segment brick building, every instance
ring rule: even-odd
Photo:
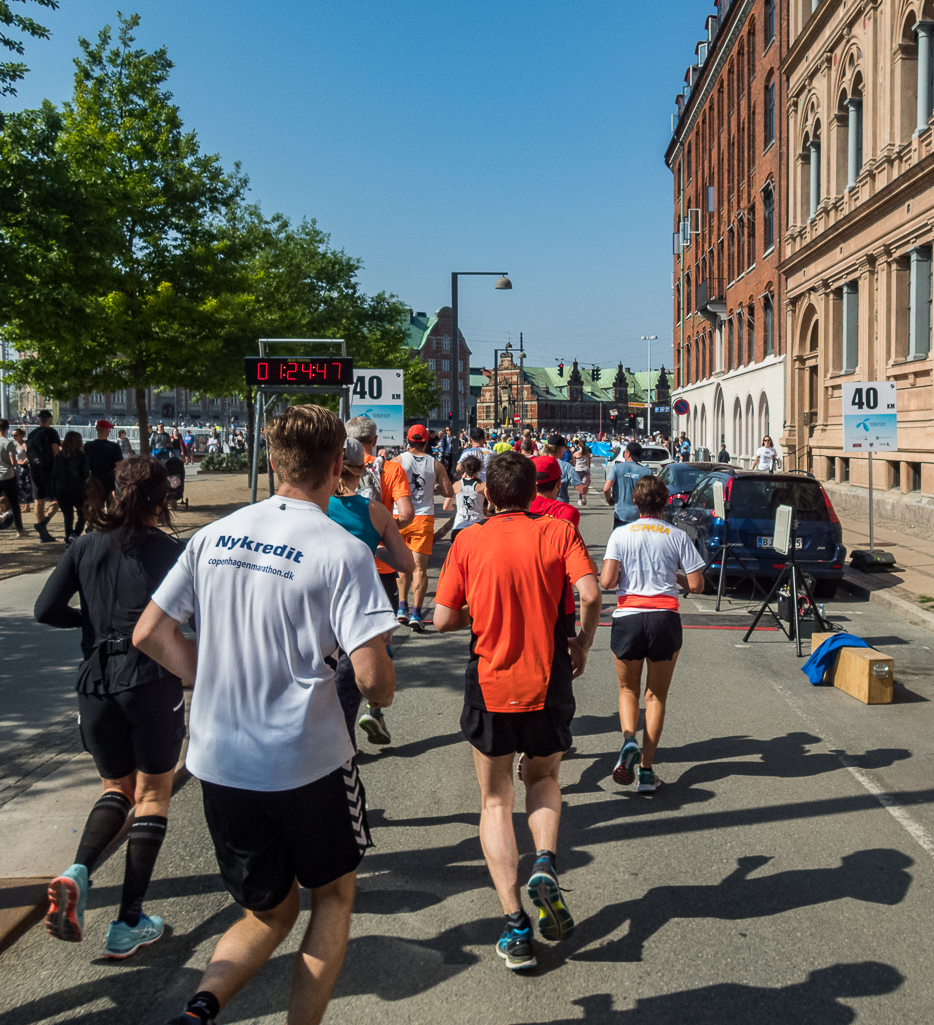
[[[450,306],[442,306],[430,318],[426,312],[409,312],[407,345],[415,351],[433,373],[439,397],[439,405],[428,413],[428,426],[435,429],[450,426],[449,415],[452,411],[451,399],[454,383],[452,336],[452,311]],[[469,423],[474,403],[469,390],[470,378],[469,349],[462,333],[458,329],[458,344],[459,348],[457,374],[460,389],[459,406],[461,424]]]
[[[675,430],[685,430],[696,446],[707,446],[713,453],[724,441],[735,462],[750,463],[763,435],[770,434],[778,444],[785,417],[785,337],[781,329],[781,234],[779,227],[783,189],[783,127],[780,65],[784,54],[785,22],[789,5],[775,0],[720,0],[705,24],[706,34],[697,45],[678,100],[673,135],[664,158],[674,177],[674,397],[690,401],[690,414],[677,418]]]
[[[635,374],[621,364],[615,369],[600,370],[595,381],[590,369],[581,370],[577,361],[561,375],[556,367],[520,367],[508,352],[502,354],[496,371],[483,369],[482,373],[487,382],[481,386],[476,409],[477,425],[487,430],[530,426],[537,431],[543,428],[570,435],[581,430],[595,434],[612,431],[611,411],[616,411],[621,430],[630,414],[647,420],[646,394],[649,375],[645,372]],[[652,371],[652,428],[668,434],[670,425],[670,388],[667,371]]]
[[[792,3],[787,54],[783,67],[787,92],[787,150],[788,195],[784,207],[785,334],[789,341],[788,404],[785,444],[797,465],[830,480],[835,501],[852,511],[866,511],[867,458],[842,450],[842,384],[883,379],[896,382],[900,451],[880,453],[875,459],[874,487],[888,490],[876,503],[880,511],[897,518],[934,523],[928,496],[934,495],[934,359],[932,355],[932,247],[934,243],[934,53],[934,3],[927,0],[824,0],[818,5]]]

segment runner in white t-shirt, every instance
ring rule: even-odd
[[[473,456],[480,459],[482,465],[477,474],[478,480],[486,482],[486,473],[489,462],[496,454],[486,446],[486,436],[483,429],[477,427],[470,430],[470,447],[463,449],[456,468],[456,472],[464,472],[463,459],[468,455]]]
[[[308,1018],[310,1008],[324,1009],[341,964],[349,926],[357,865],[370,842],[363,793],[333,679],[337,648],[349,653],[361,693],[375,707],[391,704],[395,678],[384,637],[396,624],[368,546],[327,517],[325,510],[340,477],[345,429],[339,419],[322,406],[291,407],[265,428],[269,457],[281,483],[276,496],[213,523],[195,535],[139,620],[132,643],[182,679],[195,679],[187,766],[201,780],[206,817],[224,883],[247,915],[225,934],[180,1022],[210,1021],[272,952],[269,936],[285,937],[299,916],[299,885],[310,888],[313,914],[294,972],[290,1016]],[[177,628],[194,613],[198,630],[198,652]]]
[[[639,792],[652,792],[660,785],[652,766],[664,722],[666,700],[682,639],[678,597],[679,586],[693,593],[701,593],[704,587],[703,568],[704,562],[685,532],[660,519],[669,497],[666,486],[655,476],[644,476],[636,482],[632,497],[641,519],[614,529],[608,541],[600,582],[605,589],[618,589],[618,603],[612,619],[611,648],[615,657],[619,691],[619,710],[624,743],[612,776],[617,783],[627,785],[635,779],[635,767],[639,761]],[[641,753],[635,736],[639,717],[642,667],[647,660],[645,725]]]

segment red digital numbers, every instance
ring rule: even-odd
[[[338,381],[341,379],[341,375],[342,365],[340,362],[332,362],[331,366],[336,367],[336,377]]]
[[[268,362],[262,361],[257,364],[257,381],[264,381],[268,380]]]
[[[280,364],[280,381],[284,381],[295,382],[298,371],[298,364],[292,361],[288,361]]]
[[[262,357],[258,359],[246,357],[246,371],[248,382],[268,387],[279,385],[286,389],[289,384],[300,386],[317,386],[342,385],[346,379],[350,385],[352,378],[352,361],[348,358],[326,358],[319,360],[299,361],[275,357]]]

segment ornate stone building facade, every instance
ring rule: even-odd
[[[596,380],[589,369],[581,370],[576,360],[561,376],[557,368],[521,367],[515,363],[509,351],[502,355],[496,371],[482,369],[487,384],[482,385],[477,402],[477,425],[487,430],[522,427],[570,433],[582,430],[597,434],[614,430],[612,417],[615,411],[619,431],[623,429],[630,414],[647,420],[646,401],[648,373],[634,374],[621,364],[615,369],[599,370]],[[653,428],[668,435],[670,424],[670,388],[667,372],[663,369],[652,373]]]
[[[716,451],[724,441],[735,463],[750,463],[763,435],[771,434],[778,443],[785,414],[785,337],[781,329],[780,233],[778,220],[783,172],[783,129],[780,67],[784,50],[788,3],[777,0],[719,0],[695,49],[695,62],[688,66],[665,159],[674,176],[674,397],[688,400],[691,412],[676,419],[676,430],[686,430],[694,445]]]
[[[933,0],[823,0],[813,8],[810,0],[791,4],[789,49],[783,67],[787,92],[787,198],[785,202],[784,317],[790,355],[787,377],[788,409],[784,441],[791,463],[836,483],[842,499],[867,481],[867,459],[842,451],[842,385],[846,382],[893,379],[898,387],[899,451],[875,457],[874,486],[888,489],[883,511],[899,517],[928,504],[921,496],[934,494],[934,361],[932,357],[932,245],[934,241],[934,101],[932,77]]]

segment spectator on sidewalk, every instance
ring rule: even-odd
[[[48,523],[59,509],[55,500],[52,474],[54,459],[61,449],[61,440],[57,432],[51,425],[52,413],[45,409],[38,412],[39,426],[30,432],[26,440],[26,447],[34,489],[36,522],[34,528],[39,535],[40,542],[47,543],[55,540],[48,530]],[[47,512],[46,502],[50,503]]]
[[[65,544],[70,544],[83,533],[85,523],[84,508],[88,483],[91,473],[88,459],[84,449],[82,435],[76,431],[68,431],[63,440],[61,450],[55,457],[53,467],[53,486],[56,500],[62,512],[65,528]]]
[[[16,472],[16,444],[9,436],[9,421],[3,417],[0,421],[0,494],[6,498],[9,508],[6,514],[0,518],[0,528],[6,528],[12,524],[20,536],[25,536],[19,499],[19,487]]]
[[[123,459],[123,451],[118,443],[108,440],[114,425],[108,421],[103,419],[96,422],[97,439],[87,443],[85,450],[91,474],[102,488],[105,502],[110,500],[115,488],[115,472],[117,464]]]

